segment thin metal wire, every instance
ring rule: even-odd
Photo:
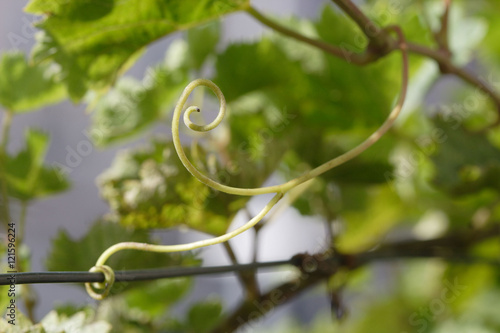
[[[157,279],[179,277],[229,273],[239,271],[267,268],[293,264],[291,260],[278,261],[231,265],[226,266],[192,267],[185,267],[158,269],[115,271],[115,282],[153,280]],[[77,271],[71,272],[29,272],[0,274],[0,285],[21,284],[56,283],[77,283],[104,282],[104,274],[99,272]]]
[[[155,279],[206,275],[232,273],[233,272],[266,268],[288,265],[299,267],[303,264],[294,257],[289,260],[220,266],[198,267],[183,267],[156,269],[115,271],[115,282],[157,280]],[[64,283],[81,283],[104,282],[104,274],[99,272],[78,271],[68,272],[62,272],[29,272],[0,274],[0,285],[21,284]],[[384,260],[419,259],[432,258],[441,259],[458,264],[483,264],[495,266],[500,266],[500,261],[496,259],[466,256],[441,256],[435,253],[407,253],[399,251],[397,254],[390,252],[381,251],[367,253],[357,256],[356,260],[360,266],[373,261]]]

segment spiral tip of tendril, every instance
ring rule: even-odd
[[[115,276],[114,272],[112,268],[106,265],[99,266],[94,266],[88,271],[93,272],[100,272],[104,274],[104,281],[95,283],[85,283],[85,287],[89,295],[93,298],[97,300],[101,300],[107,297],[115,281]]]

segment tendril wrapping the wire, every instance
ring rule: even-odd
[[[220,106],[218,115],[212,122],[206,125],[198,125],[191,122],[190,115],[195,112],[201,112],[197,106],[191,106],[186,109],[183,119],[186,126],[195,131],[204,132],[214,129],[222,122],[226,112],[226,102],[223,94],[217,85],[210,80],[198,79],[191,82],[184,90],[174,110],[172,126],[173,143],[180,160],[189,172],[198,180],[216,190],[230,194],[246,196],[275,193],[274,197],[268,203],[255,217],[239,228],[221,236],[186,244],[174,245],[157,245],[144,243],[130,242],[117,243],[104,251],[98,259],[95,266],[90,269],[91,272],[104,272],[105,282],[92,284],[86,283],[86,289],[90,296],[99,300],[107,296],[114,282],[114,273],[112,269],[104,264],[110,256],[119,251],[129,249],[153,252],[174,252],[187,251],[224,242],[240,234],[256,225],[278,202],[286,192],[299,185],[318,176],[335,167],[344,163],[357,156],[376,142],[384,135],[393,124],[402,109],[406,95],[408,83],[408,63],[407,46],[401,29],[395,25],[385,28],[397,34],[402,57],[402,78],[401,89],[397,103],[383,124],[371,135],[364,141],[349,151],[321,165],[299,177],[280,185],[258,188],[240,188],[228,186],[217,182],[206,176],[193,166],[186,156],[180,140],[179,125],[182,111],[192,91],[199,86],[205,86],[211,89],[218,99]]]

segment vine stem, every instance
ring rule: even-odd
[[[217,244],[224,242],[234,237],[251,228],[261,220],[284,195],[281,193],[277,193],[261,211],[257,215],[244,225],[236,229],[221,236],[205,240],[198,241],[186,244],[172,245],[157,245],[145,243],[131,242],[124,242],[115,244],[102,253],[96,263],[96,266],[104,265],[111,255],[122,250],[131,249],[164,253],[186,251]]]
[[[453,74],[461,78],[461,79],[478,88],[485,93],[490,96],[496,105],[500,114],[500,96],[485,82],[468,71],[464,69],[457,67],[452,64],[447,56],[440,51],[431,49],[414,43],[408,42],[408,50],[412,53],[420,55],[426,57],[430,58],[436,61],[446,73]]]
[[[391,41],[388,37],[385,30],[381,28],[366,16],[352,1],[348,0],[334,0],[332,1],[353,20],[358,26],[369,40],[371,45],[380,52],[383,53],[390,51],[391,45]]]
[[[240,282],[242,286],[246,292],[246,298],[250,299],[254,299],[259,297],[260,291],[256,277],[255,270],[249,270],[243,271],[236,272],[239,278]],[[224,242],[223,245],[230,260],[233,265],[239,265],[239,263],[235,253],[232,247],[229,242]]]
[[[346,54],[344,49],[337,47],[325,42],[305,36],[281,25],[266,17],[253,7],[248,7],[246,12],[261,23],[282,34],[305,43],[322,50],[339,58],[346,59]],[[358,65],[364,65],[372,62],[378,58],[375,54],[368,52],[349,54],[349,61]]]
[[[23,296],[24,301],[28,314],[28,318],[33,322],[35,322],[35,316],[34,311],[38,301],[36,292],[33,288],[29,285],[24,287],[25,292]],[[24,200],[21,203],[21,208],[19,220],[19,235],[16,239],[16,248],[20,249],[24,241],[26,221],[27,217],[28,207],[28,202]],[[16,261],[17,265],[17,271],[22,273],[25,269],[22,264],[21,257]]]
[[[244,225],[236,229],[221,236],[208,239],[185,244],[173,245],[159,245],[135,242],[123,242],[115,244],[102,253],[98,259],[95,266],[91,268],[91,272],[99,271],[104,273],[106,278],[105,282],[101,283],[93,284],[94,289],[100,288],[105,290],[98,293],[93,290],[90,283],[85,284],[87,291],[91,297],[99,300],[104,298],[109,292],[114,281],[114,273],[112,269],[105,264],[109,257],[119,251],[126,250],[139,250],[153,252],[165,253],[187,251],[217,244],[224,242],[246,231],[258,223],[284,195],[281,193],[277,193],[261,211],[257,215]]]

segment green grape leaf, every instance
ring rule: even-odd
[[[257,43],[237,44],[231,44],[225,51],[218,55],[216,62],[217,75],[214,81],[218,84],[225,96],[227,101],[230,102],[243,95],[259,90],[270,92],[289,88],[292,84],[290,81],[294,82],[298,81],[297,76],[304,77],[305,75],[301,73],[300,66],[289,60],[284,52],[279,49],[270,39],[264,39]],[[253,64],[248,67],[249,63]]]
[[[228,117],[229,133],[227,143],[228,160],[226,168],[231,176],[231,182],[234,186],[251,188],[261,186],[276,169],[284,155],[297,139],[297,130],[301,125],[295,113],[284,107],[280,107],[262,92],[248,93],[230,104],[230,113]]]
[[[219,86],[223,92],[227,101],[231,102],[242,96],[259,91],[272,96],[272,100],[276,103],[280,102],[284,105],[293,105],[297,103],[297,108],[305,106],[312,99],[306,96],[311,92],[307,90],[308,80],[307,73],[321,73],[324,69],[325,62],[323,53],[314,48],[278,34],[271,34],[258,42],[232,44],[217,56],[216,63],[217,74],[214,80]],[[295,19],[281,20],[283,24],[293,29],[308,35],[315,35],[314,26],[309,22]],[[300,103],[302,98],[306,98],[304,103]],[[249,62],[253,66],[246,66]]]
[[[315,110],[320,110],[325,112],[310,112],[312,120],[324,130],[324,123],[343,129],[351,129],[355,126],[372,128],[381,124],[389,113],[393,106],[401,86],[401,55],[396,52],[376,62],[363,67],[351,65],[346,65],[353,53],[363,52],[366,47],[366,37],[350,19],[329,7],[325,7],[319,20],[316,24],[316,32],[321,39],[341,48],[345,55],[344,59],[324,55],[327,65],[325,71],[314,80],[314,85],[308,94],[317,101],[314,105]],[[410,40],[425,44],[429,42],[429,30],[422,25],[419,11],[410,4],[391,1],[376,1],[371,5],[367,7],[366,13],[384,26],[392,24],[399,24],[403,29],[406,37]],[[436,74],[437,69],[428,65],[423,58],[410,61],[409,71],[411,79],[405,107],[414,108],[422,98],[422,93],[428,88]],[[425,80],[420,77],[425,75]]]
[[[479,3],[470,3],[466,2],[465,5],[470,7],[465,8],[465,12],[473,12],[477,11],[481,19],[483,19],[487,26],[487,29],[485,37],[480,46],[482,47],[475,49],[479,52],[481,60],[486,60],[486,64],[490,70],[489,73],[488,81],[492,81],[494,79],[498,82],[498,71],[500,68],[498,67],[500,56],[500,45],[496,41],[500,39],[500,22],[497,14],[500,9],[500,3],[497,1],[483,1]],[[498,92],[498,83],[490,82],[490,85],[496,86]],[[496,69],[496,71],[492,71],[490,66]]]
[[[303,170],[302,165],[307,164],[311,169],[347,151],[364,140],[385,120],[393,105],[400,83],[400,59],[395,55],[363,68],[347,64],[343,59],[304,50],[290,53],[293,43],[274,35],[258,42],[231,45],[218,56],[216,81],[225,95],[230,107],[229,121],[231,130],[230,155],[238,166],[237,151],[246,150],[249,155],[257,160],[275,158],[278,163],[287,151],[291,149],[284,162],[282,173],[288,179],[299,176],[302,172],[289,173],[285,170]],[[388,159],[395,140],[383,140],[359,157],[322,175],[327,184],[379,184],[387,182],[384,175],[393,169]],[[355,25],[327,6],[315,27],[306,24],[296,25],[310,36],[318,35],[334,44],[339,44],[344,40],[349,40],[358,33]],[[312,193],[308,192],[296,202],[302,213],[324,213],[326,207],[334,217],[334,209],[325,204],[332,200],[324,193],[314,198]],[[286,126],[275,126],[268,118],[272,114],[279,114],[286,122]],[[314,209],[309,203],[316,202],[319,197],[324,204]],[[311,66],[308,59],[322,59],[317,67]],[[264,112],[264,118],[258,118],[258,112]],[[233,80],[240,76],[245,80]],[[282,141],[286,141],[286,145],[279,146]],[[252,67],[241,64],[252,63]],[[251,177],[256,176],[249,170]]]
[[[374,333],[395,332],[410,332],[416,328],[422,328],[421,321],[423,321],[428,324],[427,317],[415,316],[416,310],[412,308],[410,303],[394,297],[389,296],[386,298],[381,298],[367,306],[361,318],[350,325],[348,332],[361,333],[369,331]],[[397,318],[404,318],[400,320],[380,320],[380,318],[389,318],[386,316],[394,316]],[[421,320],[419,320],[414,320],[415,317]]]
[[[323,51],[297,40],[278,34],[270,34],[269,37],[287,56],[290,60],[299,62],[303,71],[310,73],[321,73],[325,68],[325,61]],[[302,19],[298,17],[291,17],[286,19],[279,18],[275,18],[275,20],[292,30],[312,38],[319,39],[314,23],[310,20]]]
[[[26,133],[26,148],[13,157],[7,156],[5,165],[6,177],[8,189],[10,195],[24,201],[30,200],[47,196],[66,190],[69,186],[68,182],[57,170],[43,166],[44,159],[49,143],[49,136],[46,134],[37,130],[31,129]]]
[[[348,17],[330,6],[325,6],[320,15],[319,20],[315,23],[317,33],[320,39],[330,43],[339,47],[345,52],[345,60],[349,61],[349,56],[354,52],[361,53],[368,43],[368,41],[364,34],[355,23]]]
[[[120,74],[124,72],[147,45],[171,33],[192,27],[235,11],[246,9],[249,4],[249,0],[221,0],[215,1],[179,0],[166,2],[157,0],[133,0],[118,2],[112,0],[98,1],[79,0],[67,2],[56,0],[33,0],[25,7],[28,13],[45,15],[43,19],[37,26],[45,31],[33,51],[33,56],[36,62],[51,59],[61,65],[65,84],[72,99],[76,101],[82,98],[88,89],[102,89],[113,83]]]
[[[124,295],[128,307],[132,310],[134,309],[146,312],[153,317],[161,315],[173,304],[181,300],[188,292],[192,286],[192,279],[186,278],[173,278],[154,281],[142,288],[138,289],[134,289],[127,291]]]
[[[222,307],[221,303],[217,300],[210,300],[198,303],[191,307],[188,313],[187,323],[188,329],[187,331],[201,333],[210,332],[211,330],[217,323],[221,318],[222,311]]]
[[[146,231],[134,230],[122,227],[118,224],[109,222],[97,221],[92,226],[85,236],[77,240],[73,239],[64,231],[60,231],[52,243],[52,248],[46,262],[47,269],[51,271],[85,271],[94,266],[97,259],[107,248],[117,243],[126,241],[148,243],[154,243],[150,238]],[[123,251],[114,255],[108,260],[107,264],[117,270],[122,270],[152,268],[182,265],[191,265],[198,264],[198,261],[191,255],[148,253],[141,251],[134,251]]]
[[[387,180],[384,175],[388,172],[391,172],[393,168],[389,161],[389,155],[394,147],[394,139],[387,136],[382,139],[358,157],[334,168],[320,176],[327,181],[332,181],[338,184],[344,185],[351,184],[365,184],[369,185],[385,183]],[[293,170],[295,166],[301,163],[305,163],[311,168],[326,162],[325,157],[332,157],[339,156],[347,152],[352,145],[351,141],[355,140],[360,142],[371,134],[368,132],[362,134],[356,135],[356,131],[354,131],[348,138],[344,135],[325,135],[320,132],[307,135],[304,132],[300,140],[294,147],[294,155],[288,157],[289,168]],[[309,149],[312,145],[316,149]]]
[[[229,103],[248,94],[262,92],[280,108],[288,107],[295,113],[300,113],[302,125],[314,131],[330,132],[334,130],[349,130],[355,127],[373,129],[384,121],[391,109],[400,87],[401,60],[399,54],[393,54],[378,62],[362,68],[348,64],[344,60],[323,53],[310,58],[321,56],[320,70],[311,67],[301,54],[288,55],[290,48],[286,42],[276,42],[281,37],[273,36],[254,43],[232,44],[225,51],[218,55],[216,63],[217,74],[214,80],[220,87]],[[343,39],[350,40],[356,32],[353,24],[329,7],[326,7],[320,20],[316,25],[316,33],[320,38],[338,45]],[[243,65],[251,62],[252,66]]]
[[[314,184],[309,187],[292,205],[303,215],[320,215],[333,219],[341,212],[343,199],[342,194],[345,188],[353,187],[379,185],[387,182],[385,175],[392,172],[393,166],[388,162],[390,152],[394,145],[393,138],[388,137],[383,139],[359,156],[354,159],[334,168],[317,178]],[[326,156],[338,156],[346,152],[346,148],[341,146],[342,141],[345,137],[338,138],[334,135],[328,137],[316,134],[301,136],[300,142],[295,145],[293,150],[286,155],[280,169],[281,173],[288,179],[297,177],[318,165],[324,163]],[[315,149],[309,149],[313,145]]]
[[[438,151],[432,156],[432,160],[435,165],[436,172],[433,181],[434,185],[452,195],[462,195],[474,193],[487,188],[500,190],[500,181],[498,177],[500,170],[500,150],[492,145],[484,133],[472,133],[457,125],[454,121],[437,119],[435,122],[435,126],[443,131],[443,141],[439,146]]]
[[[346,203],[339,215],[345,224],[345,229],[336,241],[336,246],[342,251],[350,253],[367,250],[376,245],[389,230],[400,221],[404,213],[407,213],[398,195],[388,186],[373,187],[369,190],[351,187],[345,188],[342,199]]]
[[[182,66],[174,67],[164,64],[149,70],[142,81],[137,81],[132,78],[121,78],[115,87],[97,101],[93,115],[91,132],[93,140],[98,146],[105,146],[135,135],[162,118],[166,110],[170,110],[188,82],[187,69]],[[167,55],[167,59],[174,58],[173,54]],[[188,53],[182,50],[182,58]],[[174,46],[169,51],[173,51]]]
[[[431,2],[425,3],[425,6],[419,6],[407,1],[401,1],[397,2],[390,0],[378,0],[374,1],[368,1],[361,9],[377,24],[382,27],[393,25],[397,25],[401,27],[406,39],[416,43],[431,46],[435,43],[431,29],[428,25],[426,19],[423,19],[424,14],[426,18],[435,14],[442,15],[442,8],[435,8],[438,6],[428,6]],[[412,59],[413,62],[418,59]],[[421,13],[425,10],[425,14]],[[362,33],[359,29],[360,34]]]
[[[217,20],[204,25],[187,30],[187,40],[189,45],[188,62],[191,68],[199,71],[209,55],[214,53],[216,47],[220,37],[220,24]]]
[[[59,102],[65,97],[66,93],[64,87],[60,84],[56,82],[56,73],[51,66],[43,64],[33,65],[28,63],[23,53],[17,52],[8,52],[2,54],[0,60],[0,91],[0,105],[6,109],[18,113],[32,111],[47,105]]]

